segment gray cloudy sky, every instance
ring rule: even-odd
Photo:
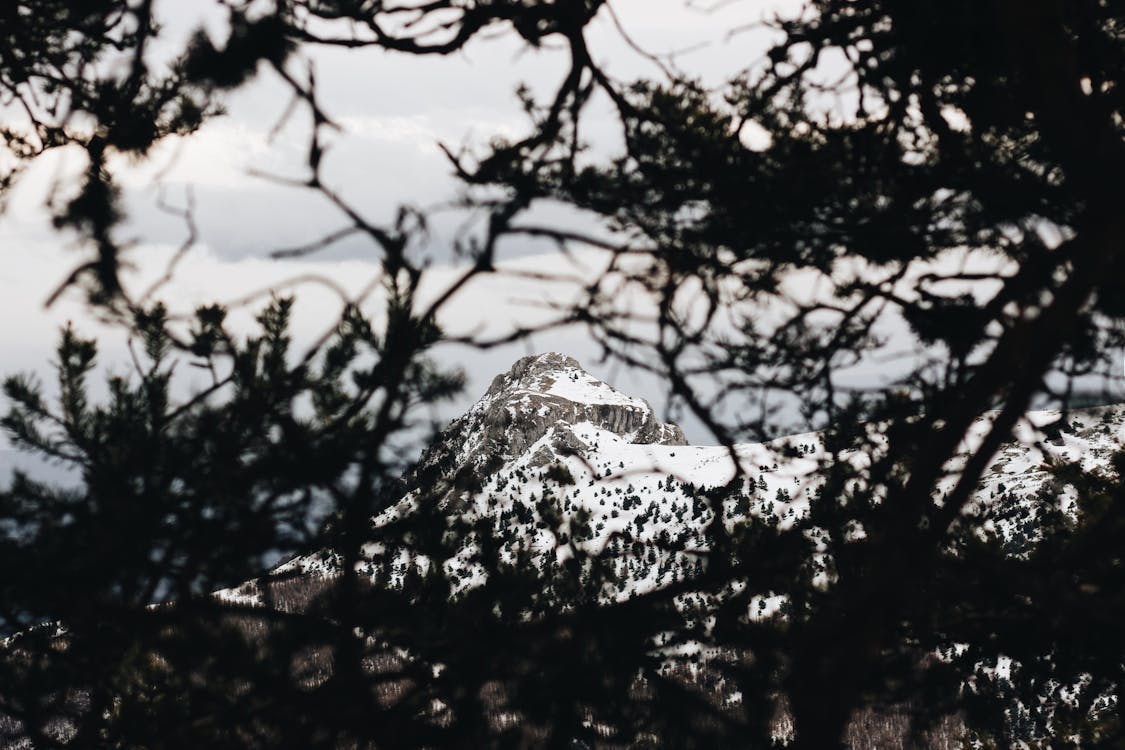
[[[346,242],[299,262],[265,261],[269,251],[309,241],[340,225],[338,212],[317,196],[278,186],[251,174],[252,170],[300,176],[307,142],[307,115],[300,111],[271,139],[270,134],[288,103],[287,89],[269,72],[228,99],[228,114],[212,121],[190,137],[166,141],[145,164],[117,164],[125,186],[129,218],[123,234],[136,239],[134,288],[157,276],[172,249],[185,237],[183,222],[159,208],[159,200],[182,206],[189,188],[194,195],[200,239],[164,296],[182,311],[201,301],[237,299],[246,293],[304,273],[329,277],[354,291],[374,274],[373,247],[361,241]],[[455,197],[459,188],[437,144],[473,147],[496,135],[519,135],[527,127],[513,91],[522,82],[546,96],[564,71],[565,55],[559,49],[526,50],[508,34],[472,42],[463,53],[445,58],[421,58],[375,51],[316,50],[311,54],[324,107],[341,126],[325,162],[328,181],[376,221],[388,221],[402,204],[433,208]],[[24,370],[47,376],[58,327],[68,320],[101,339],[105,369],[124,369],[128,354],[120,334],[97,325],[74,293],[45,310],[43,301],[77,261],[71,240],[51,231],[43,201],[54,183],[65,189],[82,165],[78,153],[54,152],[36,164],[11,197],[8,211],[0,219],[0,319],[22,322],[0,331],[0,365],[5,373]],[[613,6],[634,42],[652,53],[680,52],[678,65],[715,84],[759,59],[769,32],[741,29],[772,10],[792,10],[796,2],[709,2],[715,10],[677,0],[616,0]],[[486,352],[450,351],[446,356],[465,367],[471,379],[465,398],[448,410],[457,413],[517,357],[529,351],[560,350],[576,357],[596,374],[659,405],[663,392],[653,380],[599,363],[596,350],[581,330],[567,330],[535,338],[523,345]],[[494,278],[473,286],[450,310],[449,320],[462,324],[476,320],[497,332],[512,321],[526,322],[544,313],[536,306],[552,294],[519,281]],[[652,63],[629,46],[604,12],[590,29],[591,44],[600,62],[621,79],[659,73]],[[169,39],[155,54],[170,54],[201,24],[221,37],[224,15],[213,3],[166,0],[158,3]],[[337,301],[320,287],[305,285],[300,288],[299,335],[311,340],[332,317]],[[450,240],[459,217],[438,218],[429,251],[438,266],[434,279],[450,278]],[[538,254],[534,266],[572,270],[571,263],[545,246],[527,242],[504,245],[503,256],[512,259]],[[612,149],[615,135],[609,118],[597,118],[596,109],[585,134],[603,149]],[[581,274],[597,274],[597,258],[587,257]],[[685,425],[693,439],[706,442],[707,436],[691,423]]]
[[[377,273],[372,246],[356,239],[299,261],[269,261],[269,251],[306,243],[341,225],[339,214],[320,197],[271,184],[251,171],[300,176],[307,144],[308,114],[299,111],[272,139],[270,135],[289,102],[288,90],[271,72],[229,98],[227,115],[213,120],[188,138],[166,140],[144,164],[116,164],[125,185],[129,219],[123,234],[137,241],[131,282],[138,290],[157,276],[186,233],[181,220],[159,209],[159,198],[181,207],[190,188],[200,237],[164,294],[174,311],[189,311],[196,303],[237,300],[250,291],[272,287],[293,289],[286,279],[315,276],[356,292]],[[311,52],[324,109],[341,125],[325,161],[327,181],[374,221],[387,222],[403,204],[432,209],[456,197],[459,187],[438,145],[478,147],[494,135],[519,136],[527,126],[513,91],[522,82],[545,98],[564,71],[565,55],[559,49],[525,50],[510,34],[475,41],[457,56],[424,58],[382,52],[323,49]],[[65,190],[83,164],[78,154],[59,151],[39,161],[9,198],[8,211],[0,217],[0,321],[0,372],[31,371],[46,379],[59,327],[69,320],[101,342],[103,369],[123,371],[130,359],[121,332],[98,326],[75,293],[46,310],[42,303],[78,260],[70,239],[51,232],[44,201],[53,183]],[[614,0],[613,7],[632,40],[651,53],[679,52],[678,66],[713,85],[760,61],[772,32],[750,26],[769,13],[799,13],[801,0]],[[464,396],[437,414],[447,419],[461,412],[516,358],[529,352],[560,351],[576,357],[594,374],[663,408],[663,390],[654,379],[599,361],[596,347],[582,330],[571,328],[537,336],[523,343],[482,352],[447,346],[440,355],[465,369],[471,380]],[[493,333],[546,318],[545,301],[565,302],[575,289],[496,275],[473,283],[448,309],[443,322],[458,334],[483,328]],[[588,31],[597,60],[619,79],[658,75],[658,68],[628,45],[604,11]],[[210,1],[157,0],[169,38],[154,54],[172,55],[201,23],[221,39],[224,14]],[[545,244],[509,241],[500,248],[511,269],[564,272],[586,278],[598,275],[601,259],[591,252],[567,259]],[[340,299],[315,282],[298,285],[297,340],[313,341],[336,316]],[[428,250],[436,265],[428,289],[434,294],[457,273],[450,242],[461,217],[439,214]],[[583,134],[605,153],[613,151],[616,134],[604,102],[594,102]],[[855,382],[884,383],[914,353],[908,344],[886,359],[856,367]],[[680,420],[692,442],[712,442],[705,429],[689,418]],[[0,439],[0,477],[12,462]],[[245,324],[253,311],[244,309],[234,316]]]
[[[128,282],[138,290],[157,278],[186,233],[181,219],[160,209],[160,201],[183,207],[189,189],[194,197],[199,238],[163,295],[174,312],[185,312],[202,302],[229,302],[271,287],[299,292],[295,329],[297,341],[313,342],[335,318],[340,300],[320,282],[285,283],[296,277],[321,279],[355,293],[376,275],[375,248],[357,239],[299,260],[269,260],[270,251],[307,243],[342,225],[341,215],[320,196],[274,184],[251,173],[303,176],[309,117],[302,110],[273,132],[290,99],[287,87],[267,72],[226,101],[228,112],[189,137],[166,140],[144,164],[116,163],[130,214],[122,236],[138,241]],[[461,54],[427,59],[371,50],[311,50],[323,107],[340,126],[324,162],[326,182],[376,222],[388,222],[403,204],[427,209],[445,205],[460,189],[438,144],[473,149],[496,135],[519,136],[527,125],[514,92],[521,83],[546,98],[565,71],[566,57],[560,49],[525,50],[510,34],[473,41]],[[99,326],[74,292],[46,310],[42,303],[77,261],[72,241],[51,231],[44,202],[53,184],[65,191],[83,165],[80,154],[56,150],[36,164],[12,194],[0,224],[0,320],[20,322],[0,330],[0,372],[29,371],[47,379],[58,328],[69,320],[101,342],[103,369],[125,371],[130,358],[121,332]],[[658,55],[677,51],[676,65],[715,86],[760,61],[773,32],[754,24],[768,14],[799,12],[799,0],[708,0],[713,10],[682,0],[614,0],[613,7],[630,37],[639,47]],[[439,354],[469,374],[467,393],[436,416],[454,417],[482,393],[491,379],[525,353],[560,350],[579,359],[593,374],[664,409],[664,392],[658,381],[599,360],[600,352],[582,329],[571,328],[538,335],[523,343],[485,351],[446,346]],[[443,322],[453,333],[502,332],[514,325],[548,320],[547,303],[572,300],[576,288],[499,275],[474,281],[447,309]],[[511,271],[553,271],[587,279],[596,278],[605,260],[592,250],[565,257],[544,243],[507,241],[499,253]],[[624,80],[660,74],[656,66],[629,45],[604,11],[588,30],[593,53],[612,75]],[[155,54],[171,55],[201,23],[221,39],[224,15],[211,2],[158,1],[169,39]],[[426,251],[435,264],[426,290],[434,295],[458,273],[451,241],[463,217],[439,212]],[[617,136],[606,102],[593,102],[583,135],[602,153],[613,153]],[[885,381],[895,369],[884,361],[856,369],[858,380]],[[700,424],[684,417],[681,422],[692,442],[712,442]],[[234,315],[236,323],[247,324],[255,308],[251,305]],[[548,207],[557,221],[582,221]],[[641,305],[645,300],[625,296],[620,304]]]
[[[484,145],[493,135],[522,135],[527,125],[513,90],[522,83],[546,97],[566,71],[567,54],[556,46],[530,51],[511,33],[473,41],[462,53],[446,57],[419,57],[372,50],[310,49],[325,110],[342,126],[325,161],[330,183],[361,204],[372,218],[388,220],[402,203],[429,207],[456,196],[457,186],[439,146]],[[247,174],[249,169],[299,175],[305,152],[308,118],[299,112],[271,142],[267,138],[289,101],[288,90],[269,72],[228,100],[229,114],[182,142],[166,144],[147,169],[138,170],[136,190],[130,202],[136,231],[152,242],[175,242],[182,228],[152,206],[151,177],[174,159],[160,179],[170,191],[193,184],[204,242],[221,258],[258,257],[272,249],[315,237],[339,218],[329,206]],[[770,35],[765,29],[731,32],[760,18],[764,12],[796,3],[750,1],[717,3],[713,11],[677,0],[618,0],[612,6],[632,39],[642,48],[657,53],[679,51],[678,64],[707,81],[719,83],[758,60]],[[588,30],[592,49],[609,71],[622,79],[659,74],[656,66],[629,47],[604,11]],[[214,34],[221,34],[221,17],[207,4],[164,1],[174,41],[204,21]],[[616,138],[610,118],[598,118],[596,111],[587,120],[586,137],[611,149]],[[358,240],[322,253],[321,260],[367,256],[371,249]],[[433,248],[436,257],[447,259],[440,241]],[[534,248],[509,248],[509,252],[532,252]]]

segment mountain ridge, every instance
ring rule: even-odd
[[[575,359],[558,353],[550,352],[521,358],[505,373],[498,374],[482,397],[443,431],[439,439],[420,459],[420,469],[455,463],[465,466],[481,467],[517,457],[546,434],[554,430],[553,447],[562,452],[576,452],[588,447],[568,426],[587,423],[615,434],[630,443],[641,444],[684,445],[688,442],[679,426],[659,421],[648,401],[628,396],[586,373]],[[540,462],[549,460],[545,452],[540,452]]]
[[[587,373],[573,357],[551,352],[521,358],[507,372],[497,375],[481,398],[442,432],[404,483],[404,499],[372,520],[376,528],[416,513],[421,496],[463,527],[489,528],[503,561],[530,552],[545,572],[573,558],[613,557],[618,567],[614,588],[601,594],[607,600],[624,599],[694,574],[701,569],[714,509],[699,497],[700,489],[724,485],[741,475],[720,511],[729,530],[752,517],[784,532],[807,516],[810,498],[819,490],[817,471],[828,457],[820,433],[811,432],[732,447],[689,445],[678,426],[660,421],[649,403],[621,392]],[[1021,547],[1035,540],[1033,499],[1053,480],[1049,465],[1077,458],[1088,470],[1107,465],[1111,454],[1125,443],[1125,408],[1105,406],[1071,412],[1067,422],[1057,410],[1029,412],[1013,440],[1004,444],[986,472],[968,512],[990,514],[986,529]],[[460,591],[474,586],[489,574],[476,555],[480,539],[469,533],[458,553],[443,563]],[[373,579],[390,573],[394,586],[403,582],[410,557],[381,550],[359,564]],[[332,578],[339,568],[329,555],[316,554],[292,560],[277,570]],[[1055,489],[1064,510],[1073,511],[1075,498],[1062,486]],[[969,444],[987,432],[991,418],[985,414],[974,427]],[[253,593],[244,586],[219,595],[238,597]],[[956,479],[951,473],[938,492]]]

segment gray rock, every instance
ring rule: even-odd
[[[660,421],[651,406],[644,400],[625,396],[586,373],[574,358],[556,352],[520,358],[508,372],[497,376],[481,399],[464,415],[450,424],[421,462],[422,471],[429,469],[430,481],[446,480],[469,469],[482,477],[492,467],[521,455],[548,433],[552,433],[549,443],[537,451],[535,465],[546,465],[567,454],[583,454],[591,448],[569,429],[574,425],[587,422],[639,444],[686,445],[685,433],[676,425]],[[581,400],[581,387],[576,388],[574,398],[550,392],[557,380],[568,378],[590,388],[591,401]],[[613,395],[612,403],[599,402],[598,396]]]

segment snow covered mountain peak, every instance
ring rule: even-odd
[[[625,443],[657,445],[686,445],[686,438],[678,426],[660,421],[647,401],[626,395],[586,372],[574,358],[558,353],[547,353],[520,358],[507,373],[498,375],[482,398],[463,416],[451,424],[441,442],[447,446],[456,446],[460,453],[454,464],[476,464],[519,456],[549,433],[558,452],[577,451],[586,446],[574,433],[574,427],[590,427],[612,434]]]
[[[733,446],[688,445],[680,428],[660,421],[647,401],[626,395],[586,372],[575,359],[556,352],[520,358],[508,371],[497,376],[481,399],[442,432],[403,482],[401,500],[372,520],[375,527],[434,506],[451,519],[490,526],[501,555],[510,562],[520,550],[533,552],[547,581],[557,562],[606,556],[614,564],[616,587],[602,592],[608,599],[622,599],[696,574],[703,564],[695,552],[709,547],[708,532],[717,511],[730,531],[752,520],[783,533],[802,529],[813,501],[824,489],[819,469],[832,459],[819,432]],[[1052,472],[1051,467],[1078,460],[1086,470],[1103,471],[1117,452],[1125,448],[1125,409],[1120,404],[1078,410],[1031,412],[1000,450],[985,473],[966,513],[977,516],[981,527],[1015,555],[1037,542],[1037,518],[1044,507],[1075,513],[1075,490]],[[467,536],[462,551],[442,564],[461,590],[484,580],[474,534]],[[403,550],[373,551],[370,559],[360,563],[365,574],[400,586],[410,561]],[[314,577],[332,578],[339,566],[331,555],[318,553],[290,561],[278,571],[298,569]],[[992,415],[984,415],[973,429],[965,449],[970,449],[989,432]],[[719,506],[704,500],[701,490],[727,486],[727,495]],[[246,591],[225,591],[222,596],[256,598],[260,593],[251,585]],[[834,458],[862,463],[870,457],[844,452]],[[939,492],[945,492],[958,478],[954,464]]]
[[[623,406],[651,410],[646,402],[622,393],[611,386],[587,373],[574,358],[558,353],[551,352],[520,358],[508,372],[496,376],[481,402],[490,402],[498,398],[511,400],[530,395],[557,397],[578,403]]]

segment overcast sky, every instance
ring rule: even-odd
[[[175,312],[189,310],[197,303],[232,300],[298,276],[327,278],[354,293],[377,273],[375,247],[356,239],[298,261],[269,260],[270,251],[306,243],[343,224],[337,211],[318,196],[270,183],[251,172],[301,176],[307,142],[308,115],[300,111],[270,138],[290,99],[286,88],[271,72],[266,74],[228,99],[227,112],[187,138],[166,140],[146,163],[115,165],[126,189],[129,218],[122,235],[137,240],[131,282],[136,290],[161,273],[165,261],[186,235],[182,220],[160,209],[160,201],[181,207],[190,188],[200,237],[164,294]],[[521,82],[546,97],[565,70],[566,54],[557,49],[527,50],[509,33],[473,42],[459,55],[429,58],[372,51],[317,50],[311,53],[324,109],[340,126],[325,161],[327,181],[377,223],[389,221],[403,204],[432,210],[456,197],[460,188],[438,144],[472,148],[496,135],[519,136],[528,126],[513,91]],[[124,369],[129,358],[121,334],[97,326],[76,292],[46,310],[42,303],[78,260],[70,240],[51,231],[43,203],[52,183],[66,187],[82,164],[78,154],[58,151],[38,162],[11,196],[0,226],[0,320],[20,322],[0,330],[0,370],[48,373],[58,327],[68,320],[103,342],[103,368]],[[768,13],[794,14],[801,4],[792,0],[709,1],[715,10],[677,0],[614,0],[613,7],[633,42],[656,55],[677,51],[676,65],[714,85],[748,67],[760,63],[773,32],[751,26]],[[599,361],[599,351],[582,330],[569,329],[535,337],[519,345],[482,352],[446,348],[440,355],[465,368],[470,382],[464,397],[441,414],[453,417],[482,393],[491,379],[525,352],[560,351],[578,358],[592,373],[663,408],[661,383]],[[480,280],[454,301],[443,321],[460,333],[486,326],[495,334],[511,324],[545,320],[544,301],[566,302],[574,288],[535,286],[522,279],[501,276]],[[629,46],[604,11],[588,30],[595,57],[620,80],[660,74],[655,65]],[[502,245],[501,254],[511,269],[554,270],[592,279],[602,261],[593,252],[566,259],[548,245],[513,241]],[[171,53],[201,24],[221,39],[224,17],[211,3],[164,0],[157,5],[168,30],[168,42],[155,53]],[[322,285],[308,283],[298,286],[297,341],[313,341],[334,318],[340,301]],[[429,289],[437,290],[457,272],[450,242],[462,217],[439,213],[427,252],[435,264]],[[594,102],[584,135],[607,154],[614,149],[616,134],[604,102]],[[693,442],[712,441],[700,425],[687,418],[682,424]]]
[[[286,88],[273,74],[267,73],[226,100],[228,115],[210,121],[196,135],[165,141],[145,164],[116,164],[125,185],[129,218],[122,235],[136,239],[134,289],[158,275],[165,260],[186,234],[182,220],[159,208],[161,202],[181,207],[192,190],[200,238],[164,295],[178,311],[204,301],[225,301],[302,274],[327,277],[355,291],[376,273],[374,248],[360,240],[350,241],[300,261],[267,260],[268,252],[310,241],[341,224],[339,213],[317,196],[269,183],[251,171],[300,176],[307,142],[307,117],[301,111],[270,137],[289,100]],[[546,96],[565,70],[566,54],[554,48],[530,52],[509,34],[471,43],[463,53],[444,58],[424,58],[373,51],[318,50],[311,53],[324,107],[343,130],[334,136],[325,164],[328,181],[376,221],[388,221],[403,204],[429,209],[456,198],[459,187],[438,145],[478,147],[494,135],[517,136],[528,127],[513,91],[521,83]],[[41,159],[14,192],[0,223],[0,319],[21,322],[0,330],[0,364],[4,372],[31,371],[47,377],[58,328],[68,319],[102,342],[105,369],[125,369],[128,358],[122,336],[97,325],[75,292],[46,310],[42,302],[78,260],[72,241],[51,231],[43,201],[54,183],[65,189],[82,165],[80,154],[61,151]],[[616,0],[613,6],[633,42],[651,53],[678,52],[677,65],[715,84],[759,60],[770,32],[745,28],[772,10],[796,7],[796,2],[729,2],[692,5],[679,0]],[[450,351],[441,354],[465,368],[471,380],[464,398],[445,410],[452,417],[479,395],[495,374],[529,351],[561,351],[578,358],[593,373],[660,406],[664,397],[659,383],[599,361],[599,353],[583,332],[571,329],[533,338],[524,344],[486,352]],[[517,279],[491,278],[473,286],[452,305],[445,319],[470,328],[478,322],[497,332],[511,322],[543,319],[542,302],[562,289],[543,291]],[[589,38],[598,60],[621,79],[658,75],[658,68],[629,46],[604,12],[590,27]],[[167,29],[167,42],[155,54],[171,53],[201,24],[221,39],[224,14],[211,4],[165,0],[157,6]],[[312,340],[332,318],[339,301],[321,286],[306,284],[299,287],[298,339]],[[596,275],[599,260],[591,255],[574,264],[543,244],[508,242],[501,252],[519,268],[523,257],[535,256],[533,267]],[[434,283],[451,278],[456,265],[450,242],[460,217],[439,215],[428,251],[436,263]],[[600,148],[613,149],[615,134],[610,117],[599,118],[595,109],[586,133]],[[685,426],[693,440],[708,441],[708,436],[689,420]]]

